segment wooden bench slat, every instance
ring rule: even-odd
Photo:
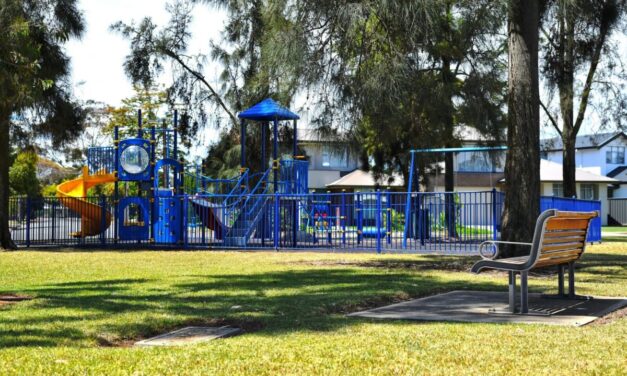
[[[561,264],[564,264],[572,261],[576,261],[579,257],[572,257],[568,258],[564,258],[552,260],[538,260],[538,262],[534,265],[534,269],[539,268],[541,268],[549,266],[553,266]]]
[[[566,255],[571,254],[578,255],[582,253],[583,251],[579,248],[573,248],[571,249],[567,249],[558,251],[548,252],[543,253],[540,255],[540,259],[547,259],[551,258],[560,257],[560,255]]]
[[[564,243],[582,242],[587,238],[584,236],[568,236],[570,237],[565,237],[545,238],[543,241],[543,245],[551,244]]]
[[[555,214],[555,218],[576,218],[589,220],[589,219],[597,217],[597,213],[595,212],[582,212],[562,211],[557,211]]]
[[[549,238],[566,236],[570,236],[587,235],[587,231],[583,230],[574,230],[570,231],[566,230],[567,231],[546,231],[544,234],[544,239]]]
[[[547,221],[546,226],[546,230],[550,231],[557,230],[583,230],[588,228],[588,219],[572,219],[556,218],[552,218]]]
[[[583,249],[584,243],[582,242],[570,242],[568,243],[563,243],[555,245],[543,246],[541,250],[541,254],[546,252],[549,251],[556,251],[570,249],[576,248],[579,249]]]

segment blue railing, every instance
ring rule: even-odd
[[[116,171],[115,162],[115,147],[91,147],[87,149],[87,164],[90,174],[94,174],[109,173]]]

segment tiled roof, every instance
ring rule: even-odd
[[[372,173],[358,169],[327,185],[327,188],[337,188],[360,187],[374,187],[378,186],[387,187],[403,187],[403,178],[398,173],[391,176],[384,176],[378,183],[375,179]]]

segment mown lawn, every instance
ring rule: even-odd
[[[504,324],[382,322],[344,317],[344,313],[391,302],[458,289],[506,290],[506,278],[500,274],[471,275],[467,270],[473,258],[430,256],[300,253],[178,252],[84,252],[78,251],[48,252],[24,251],[0,254],[0,292],[30,295],[34,300],[0,307],[0,374],[271,374],[528,374],[625,374],[627,367],[627,318],[615,314],[613,319],[579,328]],[[577,276],[579,293],[612,296],[627,296],[627,243],[610,243],[589,247]],[[201,323],[239,325],[247,330],[245,335],[184,348],[136,348],[127,346],[135,340],[182,326]],[[555,290],[555,278],[543,276],[530,278],[532,291]]]

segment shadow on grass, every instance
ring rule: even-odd
[[[419,258],[385,258],[362,262],[340,261],[301,262],[294,265],[310,267],[266,272],[216,275],[181,275],[185,280],[150,279],[132,278],[86,281],[74,281],[37,287],[22,291],[37,298],[29,304],[29,313],[41,310],[35,318],[28,314],[5,316],[6,310],[0,311],[0,347],[31,346],[57,346],[88,341],[105,346],[118,346],[188,325],[235,325],[249,332],[260,330],[261,334],[270,336],[299,331],[332,331],[361,321],[345,318],[343,314],[453,290],[477,290],[504,291],[508,288],[506,278],[487,281],[464,273],[476,259],[448,256],[424,256]],[[605,267],[627,265],[627,256],[610,254],[592,253],[585,255],[579,267],[582,273],[601,276]],[[427,273],[433,270],[441,270],[447,273]],[[602,283],[613,283],[618,280],[607,279]],[[614,278],[624,278],[625,273],[620,273]],[[541,285],[554,285],[552,280]]]
[[[458,272],[469,271],[472,266],[480,257],[459,256],[421,255],[421,258],[391,259],[373,259],[366,261],[344,260],[326,260],[286,262],[287,265],[321,266],[346,267],[375,268],[394,270],[415,271],[428,271],[432,270],[449,271],[456,271]]]
[[[506,286],[500,283],[472,282],[460,276],[451,275],[444,278],[391,270],[343,268],[276,271],[253,274],[184,276],[192,281],[181,283],[169,283],[165,280],[125,279],[102,280],[90,282],[70,282],[35,288],[24,291],[36,297],[29,310],[51,310],[45,319],[18,316],[6,321],[0,315],[0,329],[8,324],[10,329],[0,331],[0,347],[26,346],[54,346],[87,340],[106,345],[118,345],[188,325],[236,325],[248,331],[262,330],[262,334],[273,335],[295,331],[328,331],[356,323],[356,319],[347,319],[342,314],[456,289],[503,290]],[[98,333],[107,333],[108,337],[103,339],[97,334],[88,334],[84,329],[85,324],[56,313],[60,310],[78,315],[87,314],[85,318]]]

